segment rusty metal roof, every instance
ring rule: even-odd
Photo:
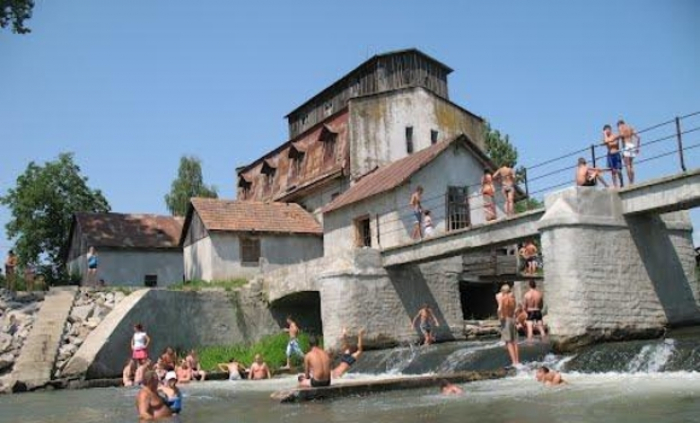
[[[93,213],[75,213],[71,232],[71,240],[73,231],[77,225],[83,238],[89,246],[109,248],[162,249],[177,249],[183,223],[183,218],[150,214]]]
[[[226,200],[205,198],[193,198],[187,215],[184,234],[190,221],[193,211],[197,212],[207,230],[214,231],[228,231],[232,232],[245,231],[289,233],[321,235],[323,230],[320,225],[312,215],[297,204],[293,203]]]
[[[366,175],[324,208],[322,212],[327,213],[394,189],[409,181],[412,176],[431,162],[450,146],[459,143],[464,146],[476,156],[487,168],[494,169],[495,167],[490,160],[466,135],[462,134],[449,141],[443,141],[422,150],[416,152],[404,158],[380,167]]]

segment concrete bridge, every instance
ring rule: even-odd
[[[491,248],[503,245],[512,245],[540,235],[539,223],[545,214],[545,209],[538,209],[507,218],[436,236],[418,243],[413,242],[397,246],[381,249],[383,267],[389,267],[433,261],[448,257],[462,254],[469,251],[487,247]],[[689,209],[700,205],[700,169],[654,180],[618,191],[621,209],[619,213],[625,216],[648,214],[659,214]],[[553,203],[557,196],[548,202]],[[582,190],[591,190],[589,187]]]

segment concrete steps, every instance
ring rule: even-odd
[[[14,365],[11,379],[13,390],[32,390],[45,385],[51,380],[53,369],[64,331],[66,321],[69,315],[78,291],[77,287],[53,287],[46,295],[42,306],[37,315],[35,323],[26,340],[19,356]]]

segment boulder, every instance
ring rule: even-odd
[[[84,322],[88,320],[88,319],[92,317],[96,307],[92,304],[86,304],[88,305],[83,305],[75,307],[74,306],[72,310],[70,316],[73,317],[74,323],[75,321]]]
[[[4,353],[8,351],[12,348],[13,341],[13,337],[10,335],[6,333],[0,333],[0,353]]]
[[[114,293],[114,300],[115,304],[117,304],[123,300],[126,296],[123,292],[118,292]]]
[[[15,360],[15,355],[11,353],[6,353],[1,355],[0,356],[0,371],[6,370],[8,368],[14,364]]]
[[[83,338],[73,336],[68,338],[70,343],[79,347],[84,342]]]
[[[86,327],[90,328],[91,330],[94,329],[100,324],[101,320],[101,319],[94,317],[93,317],[89,319],[88,320],[84,325]]]
[[[78,348],[76,345],[70,344],[65,344],[59,348],[58,356],[58,360],[61,361],[65,361],[69,359],[74,355]]]

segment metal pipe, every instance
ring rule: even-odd
[[[680,120],[679,116],[675,118],[676,127],[676,131],[679,155],[681,168],[684,173],[686,171],[686,167],[684,159],[682,137]]]
[[[590,149],[592,161],[592,167],[597,167],[596,164],[595,145],[593,144],[591,144]]]

